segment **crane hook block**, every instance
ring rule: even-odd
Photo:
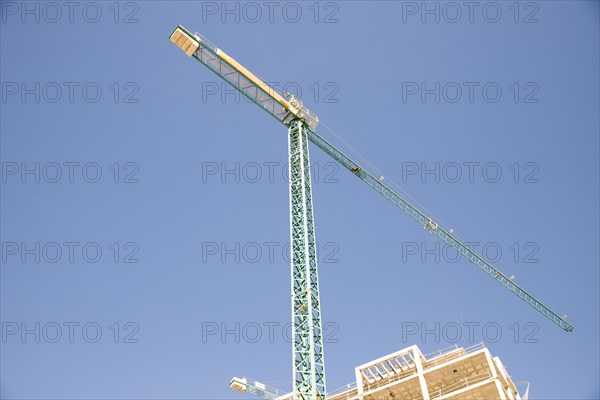
[[[170,37],[171,41],[184,51],[187,56],[190,57],[194,54],[200,45],[197,38],[191,36],[179,27],[175,29],[175,30]]]

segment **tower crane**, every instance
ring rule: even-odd
[[[446,230],[400,195],[317,133],[318,117],[307,109],[298,98],[288,94],[280,94],[222,50],[218,48],[200,34],[192,33],[180,25],[170,35],[170,40],[180,48],[189,57],[197,60],[246,97],[288,128],[291,249],[293,380],[293,390],[290,398],[301,400],[326,400],[325,368],[315,238],[308,141],[311,142],[394,205],[489,276],[565,331],[572,332],[573,326],[475,252],[453,234],[452,230]],[[229,386],[242,392],[246,391],[271,400],[273,393],[245,379],[233,378]]]

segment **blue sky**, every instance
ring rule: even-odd
[[[575,326],[574,333],[565,333],[469,263],[456,258],[416,223],[312,147],[315,210],[328,386],[331,391],[353,380],[355,366],[416,343],[425,354],[455,344],[468,347],[483,341],[502,359],[515,381],[531,381],[534,399],[595,399],[599,397],[599,186],[599,11],[597,1],[474,2],[472,8],[456,3],[386,2],[161,2],[2,2],[0,33],[1,113],[1,322],[1,398],[247,399],[228,388],[230,377],[245,375],[289,390],[291,375],[291,347],[286,337],[290,319],[289,220],[286,129],[263,112],[228,92],[215,75],[173,46],[167,38],[177,24],[201,33],[256,74],[292,92],[300,90],[305,105],[435,217],[495,262],[497,266]],[[322,124],[317,131],[332,138]]]

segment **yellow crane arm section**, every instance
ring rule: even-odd
[[[212,49],[212,46],[209,46],[215,55],[228,64],[261,90],[268,94],[280,103],[285,108],[291,111],[295,114],[297,113],[293,108],[291,104],[277,92],[266,84],[259,78],[219,48]],[[170,40],[182,50],[183,50],[188,57],[192,57],[202,42],[202,39],[197,36],[192,35],[179,25],[171,35]]]
[[[270,94],[274,98],[284,107],[289,110],[292,110],[291,104],[285,99],[277,92],[267,85],[259,78],[257,77],[231,57],[226,54],[225,52],[220,49],[217,49],[217,55],[223,60],[229,64],[243,75],[258,87],[265,92]]]

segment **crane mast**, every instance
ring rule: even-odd
[[[465,258],[568,333],[573,330],[573,326],[484,259],[451,233],[441,227],[433,220],[317,133],[318,117],[305,108],[300,100],[290,95],[282,95],[198,33],[193,34],[179,25],[170,36],[170,40],[183,50],[188,57],[195,58],[261,108],[288,128],[290,211],[292,317],[293,373],[293,398],[304,400],[326,400],[325,372],[314,222],[308,142],[311,142],[397,207],[414,219],[425,229],[456,250]],[[272,395],[246,383],[242,384],[234,379],[231,387],[241,391],[247,390],[264,398],[272,399]]]
[[[297,118],[291,124],[288,131],[289,151],[291,239],[292,297],[292,331],[294,392],[298,393],[300,399],[325,399],[325,374],[317,265],[311,185],[307,125]]]

